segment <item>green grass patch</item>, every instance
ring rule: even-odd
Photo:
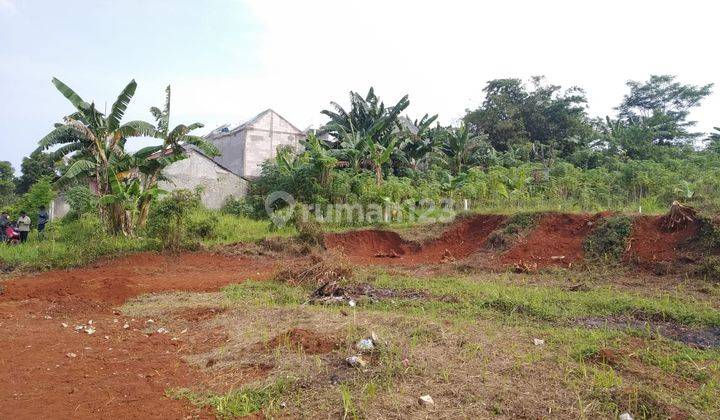
[[[246,416],[261,412],[273,412],[279,410],[282,398],[286,397],[292,385],[289,380],[283,379],[261,387],[249,387],[233,390],[225,394],[203,393],[198,393],[185,389],[175,390],[168,392],[168,396],[178,399],[186,399],[196,406],[203,408],[209,407],[215,410],[218,417],[223,418],[233,418]]]
[[[575,292],[556,287],[534,286],[519,286],[489,281],[479,281],[463,277],[447,277],[424,279],[379,275],[373,282],[375,286],[386,288],[423,290],[434,296],[444,297],[453,299],[397,299],[359,302],[361,307],[369,310],[395,312],[400,311],[407,314],[428,315],[440,318],[453,317],[460,319],[500,316],[521,319],[532,319],[540,321],[570,321],[576,318],[621,315],[637,315],[658,320],[672,321],[688,325],[720,326],[720,312],[709,305],[668,296],[656,297],[646,297],[605,288],[582,292]],[[229,286],[224,289],[226,296],[232,300],[265,305],[297,305],[306,301],[311,289],[291,286],[283,283],[247,281],[239,284]]]

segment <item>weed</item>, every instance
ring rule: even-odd
[[[507,249],[515,239],[535,227],[540,219],[541,213],[537,212],[521,212],[512,215],[508,218],[503,227],[492,232],[488,238],[488,244],[495,249]]]
[[[618,261],[624,253],[627,247],[627,242],[630,236],[632,228],[632,221],[631,217],[619,215],[610,217],[601,222],[586,238],[584,244],[584,249],[586,257],[597,260],[604,259],[609,259],[613,261]]]
[[[226,418],[242,417],[263,411],[274,411],[280,408],[280,400],[289,390],[291,386],[291,380],[277,380],[271,384],[261,387],[249,387],[233,390],[225,394],[197,393],[184,389],[168,392],[169,396],[177,399],[184,398],[199,407],[210,407],[214,409],[219,417]]]
[[[359,415],[354,403],[352,399],[352,395],[350,389],[345,383],[340,386],[340,391],[343,408],[343,419],[358,419]]]
[[[695,271],[696,275],[707,280],[715,282],[720,282],[720,257],[711,255],[712,256],[706,256],[697,266]]]

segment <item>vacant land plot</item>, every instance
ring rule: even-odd
[[[0,298],[0,324],[4,350],[0,356],[0,418],[193,417],[234,416],[364,418],[615,418],[626,411],[636,418],[718,418],[720,412],[720,288],[699,260],[713,251],[701,247],[700,226],[692,224],[671,232],[664,230],[661,218],[613,219],[613,215],[540,214],[531,217],[473,216],[456,222],[429,239],[413,231],[358,231],[325,236],[325,249],[303,250],[289,242],[231,247],[217,253],[143,254],[101,262],[81,269],[50,272],[3,280]],[[612,238],[597,235],[606,231],[615,232]]]

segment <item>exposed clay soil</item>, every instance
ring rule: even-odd
[[[641,263],[664,262],[675,262],[679,257],[679,248],[698,235],[699,228],[697,224],[689,224],[683,228],[673,232],[665,231],[662,227],[662,218],[655,216],[639,216],[634,219],[632,232],[629,247],[625,259],[631,261],[636,261]]]
[[[119,259],[102,261],[84,268],[54,271],[2,280],[0,293],[0,418],[131,418],[141,413],[143,418],[184,418],[189,414],[208,418],[212,413],[197,410],[186,402],[165,397],[165,390],[201,383],[207,379],[201,371],[183,362],[183,355],[206,351],[228,339],[223,331],[206,331],[202,334],[177,332],[157,333],[159,326],[144,320],[125,317],[114,309],[129,299],[144,293],[171,291],[214,291],[227,284],[252,279],[270,279],[278,269],[308,264],[306,259],[259,255],[250,257],[232,254],[190,253],[171,255],[142,253]],[[396,232],[371,230],[325,235],[327,248],[341,250],[355,265],[380,264],[411,266],[448,263],[491,252],[484,248],[489,235],[502,226],[507,218],[497,215],[480,215],[463,219],[451,225],[436,238],[418,242],[405,240]],[[572,215],[551,213],[543,216],[536,227],[503,254],[493,253],[492,264],[501,268],[521,263],[541,267],[552,265],[568,266],[583,259],[583,240],[603,215]],[[643,263],[679,261],[685,243],[697,235],[698,227],[691,225],[675,232],[662,231],[658,217],[644,216],[635,220],[626,260]],[[330,352],[338,343],[328,336],[307,330],[291,330],[263,344],[270,347],[290,344],[312,354]],[[670,324],[654,323],[655,327],[664,335],[702,347],[717,346],[720,339],[717,330],[686,330]],[[187,323],[203,322],[220,313],[221,307],[175,313],[174,318]],[[364,288],[350,292],[377,299],[393,295],[389,290]],[[595,322],[621,327],[634,326],[638,320],[603,320]],[[263,374],[268,367],[248,367],[248,378]],[[74,329],[77,325],[94,328],[93,335]]]
[[[583,259],[583,242],[586,236],[603,216],[599,214],[592,215],[584,214],[570,214],[550,213],[542,216],[538,222],[537,226],[526,236],[513,245],[511,249],[502,256],[500,260],[503,265],[510,265],[517,264],[539,268],[551,265],[569,266]]]
[[[535,227],[516,241],[504,253],[487,249],[486,243],[491,233],[505,223],[506,217],[497,215],[479,215],[463,219],[451,225],[436,238],[419,243],[405,240],[397,232],[382,230],[363,230],[340,233],[327,234],[325,240],[326,248],[341,251],[352,263],[367,264],[416,266],[426,264],[440,264],[461,261],[474,266],[489,268],[501,268],[516,267],[526,272],[549,266],[569,267],[582,261],[584,257],[583,243],[587,236],[608,213],[582,214],[547,213],[542,216]],[[660,216],[639,216],[634,219],[632,233],[624,260],[652,268],[653,264],[659,262],[674,263],[684,259],[683,246],[697,236],[699,230],[697,224],[690,224],[677,231],[670,232],[663,230]]]
[[[135,418],[140,412],[143,418],[183,418],[190,414],[212,418],[209,412],[199,411],[185,402],[164,397],[167,389],[192,385],[203,380],[203,373],[181,361],[181,356],[204,344],[199,338],[173,331],[166,334],[152,333],[161,326],[122,316],[112,308],[141,293],[176,290],[208,291],[249,278],[261,279],[270,277],[277,266],[274,259],[227,257],[206,253],[188,253],[172,256],[144,253],[120,259],[104,261],[82,269],[54,271],[3,281],[4,293],[0,295],[0,325],[2,348],[0,355],[0,419],[67,418]],[[93,334],[74,330],[77,325],[87,325],[92,320]]]
[[[325,234],[325,245],[330,249],[337,249],[343,252],[352,262],[368,264],[396,264],[403,265],[434,264],[453,261],[464,258],[483,247],[489,235],[505,221],[506,217],[499,215],[479,215],[462,219],[445,230],[438,238],[419,243],[404,240],[397,232],[377,230],[363,230],[337,234]]]
[[[337,342],[332,337],[313,331],[300,328],[295,328],[277,336],[265,343],[261,343],[262,347],[268,349],[272,349],[280,347],[290,347],[296,349],[300,349],[307,354],[321,354],[330,352],[337,347]]]

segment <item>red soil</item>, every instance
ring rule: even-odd
[[[490,233],[502,225],[505,220],[505,216],[489,215],[479,215],[456,222],[437,238],[421,243],[406,241],[397,232],[377,230],[364,230],[325,235],[325,244],[330,249],[337,249],[344,253],[350,261],[361,264],[404,265],[438,264],[463,259],[483,248]],[[587,214],[571,214],[549,213],[542,216],[535,228],[498,258],[492,252],[484,252],[481,267],[507,267],[516,266],[524,270],[532,270],[549,266],[571,266],[584,258],[583,241],[602,218],[607,217],[609,213]],[[678,246],[696,236],[698,232],[697,225],[690,225],[676,232],[663,232],[659,216],[640,216],[635,219],[630,247],[625,259],[640,262],[670,262],[679,260]]]
[[[55,418],[131,418],[140,415],[144,418],[182,418],[193,413],[210,418],[210,412],[199,412],[184,401],[170,399],[164,396],[167,389],[192,385],[203,379],[203,373],[181,361],[181,355],[193,351],[194,344],[188,334],[171,333],[146,335],[148,324],[119,315],[113,308],[129,298],[148,292],[176,290],[211,291],[230,283],[242,281],[247,278],[269,278],[274,270],[276,261],[223,256],[205,253],[190,253],[168,256],[147,253],[96,264],[90,267],[73,270],[54,271],[3,281],[4,292],[0,296],[0,329],[2,336],[0,358],[0,418],[14,419]],[[96,331],[91,335],[74,330],[75,325],[86,325],[90,319]],[[123,328],[126,321],[130,327]]]
[[[501,264],[506,265],[518,264],[534,268],[539,268],[552,265],[569,266],[583,259],[583,242],[588,233],[592,230],[596,222],[603,218],[602,214],[591,215],[585,214],[570,214],[550,213],[542,216],[536,228],[518,242],[506,253],[500,259]]]
[[[438,238],[420,244],[404,240],[396,232],[376,230],[363,230],[337,234],[326,234],[325,239],[325,245],[330,249],[339,249],[353,262],[365,264],[398,264],[402,265],[433,264],[464,258],[483,247],[489,235],[505,221],[506,217],[498,215],[479,215],[461,220],[455,223]]]
[[[227,284],[245,280],[270,278],[279,264],[295,264],[294,260],[263,257],[250,258],[202,253],[188,253],[172,256],[144,253],[120,259],[104,261],[85,268],[55,271],[3,280],[0,287],[0,418],[125,418],[141,416],[145,418],[182,418],[192,413],[207,418],[211,413],[197,410],[185,402],[164,397],[166,389],[206,382],[205,374],[183,362],[181,357],[225,340],[224,331],[211,334],[191,331],[181,335],[170,326],[170,333],[149,335],[146,320],[133,320],[121,315],[113,309],[132,297],[145,293],[176,290],[193,291],[213,291]],[[480,215],[458,221],[437,238],[420,244],[406,241],[394,232],[368,230],[326,235],[327,247],[343,250],[350,260],[360,264],[397,264],[408,265],[435,264],[464,258],[483,249],[488,236],[505,222],[505,216]],[[537,227],[497,260],[504,266],[520,263],[540,267],[550,265],[569,265],[583,258],[583,240],[602,215],[547,214],[542,217]],[[695,224],[676,232],[663,232],[658,217],[636,217],[626,261],[665,262],[679,260],[678,247],[699,233]],[[299,346],[309,353],[322,353],[332,350],[336,343],[327,337],[307,330],[292,330],[262,345],[271,346],[286,343]],[[213,309],[178,313],[175,319],[199,323],[217,314]],[[75,325],[86,325],[90,319],[96,332],[91,335],[74,330]]]
[[[667,232],[661,226],[662,217],[653,216],[639,216],[634,219],[632,232],[629,247],[624,258],[628,261],[635,261],[641,264],[645,263],[662,262],[672,262],[678,260],[678,250],[680,246],[698,235],[699,228],[697,224],[690,224],[683,228],[673,232]]]

